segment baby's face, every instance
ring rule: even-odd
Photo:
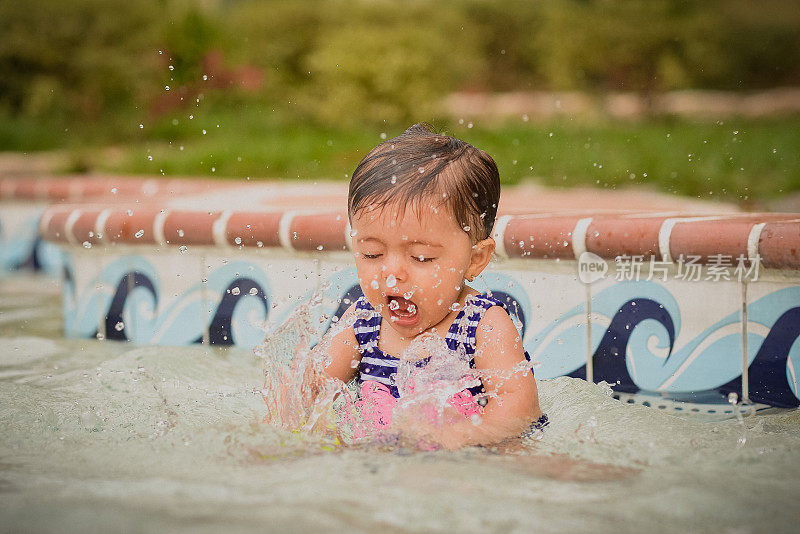
[[[421,212],[411,206],[402,211],[395,205],[390,204],[381,209],[360,211],[351,221],[356,267],[361,287],[368,301],[382,316],[384,321],[405,338],[412,337],[443,323],[451,312],[454,303],[463,301],[466,295],[464,277],[470,265],[473,252],[470,237],[446,208],[421,207]]]

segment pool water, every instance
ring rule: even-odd
[[[0,531],[16,531],[240,531],[300,532],[347,529],[351,531],[590,532],[795,532],[800,518],[800,410],[771,410],[737,420],[671,415],[657,409],[614,401],[608,387],[568,378],[539,381],[541,404],[552,420],[541,438],[510,454],[481,448],[431,452],[363,446],[345,447],[323,437],[277,429],[265,424],[262,363],[251,351],[202,347],[137,347],[121,343],[60,339],[60,293],[56,282],[32,275],[14,275],[0,278]]]

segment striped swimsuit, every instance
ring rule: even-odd
[[[361,393],[362,413],[372,420],[376,430],[391,424],[391,409],[400,395],[396,382],[396,376],[400,360],[393,356],[386,354],[378,348],[378,343],[382,317],[369,303],[363,295],[356,303],[356,320],[354,324],[354,331],[359,351],[362,355],[358,371],[358,380]],[[477,328],[486,311],[493,306],[500,306],[507,310],[504,304],[497,300],[482,294],[468,297],[467,302],[451,325],[444,339],[448,348],[453,351],[463,348],[470,368],[474,368]],[[449,401],[462,415],[469,416],[482,413],[482,409],[486,402],[486,397],[482,395],[484,389],[479,379],[475,379],[471,386],[452,396]],[[540,430],[547,422],[547,418],[544,414],[540,419],[534,422],[530,428]],[[422,360],[417,366],[424,366],[427,360]]]

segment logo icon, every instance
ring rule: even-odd
[[[591,284],[604,278],[608,270],[608,264],[599,255],[586,251],[581,254],[578,259],[578,277],[581,282],[585,284]]]

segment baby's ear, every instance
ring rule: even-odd
[[[495,240],[491,237],[489,237],[476,243],[472,248],[472,254],[470,264],[464,276],[469,280],[471,280],[483,271],[490,261],[495,249]]]

